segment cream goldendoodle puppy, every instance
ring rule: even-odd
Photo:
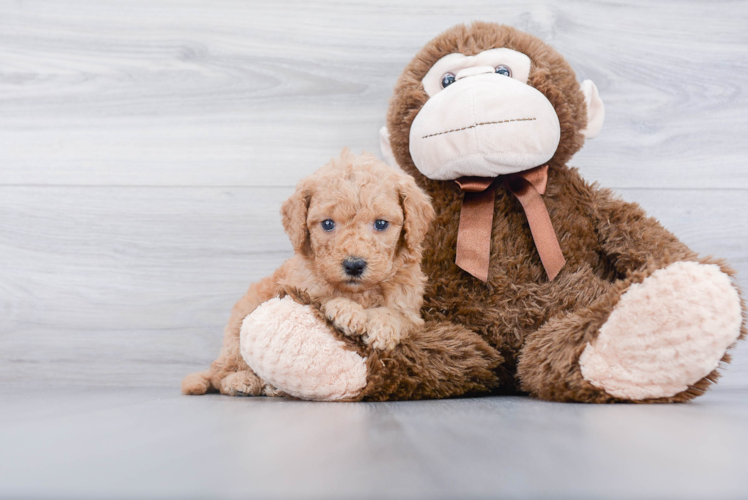
[[[296,253],[270,276],[253,285],[234,307],[225,332],[223,347],[219,357],[207,371],[190,374],[181,382],[184,394],[202,394],[215,391],[230,395],[248,395],[273,394],[274,390],[250,370],[240,353],[240,331],[243,320],[261,304],[284,293],[287,288],[299,290],[321,306],[321,311],[344,334],[357,337],[375,349],[392,349],[409,332],[423,324],[420,313],[425,277],[420,268],[421,244],[434,213],[428,198],[417,186],[412,177],[392,169],[369,154],[357,156],[344,149],[341,155],[299,183],[295,192],[281,207],[283,224]]]

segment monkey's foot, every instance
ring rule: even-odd
[[[678,262],[656,271],[639,284],[634,284],[623,294],[593,343],[587,345],[579,360],[582,376],[594,386],[613,396],[631,400],[671,397],[686,390],[715,370],[729,346],[736,341],[741,331],[742,315],[740,299],[728,276],[715,265],[705,265],[694,262]]]
[[[279,390],[292,396],[309,400],[336,400],[356,398],[367,384],[367,371],[365,360],[357,353],[346,348],[344,343],[334,337],[328,326],[316,316],[309,306],[299,304],[288,296],[281,299],[275,298],[262,304],[244,319],[241,330],[241,353],[246,362],[257,375]]]

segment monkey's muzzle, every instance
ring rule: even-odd
[[[544,164],[553,156],[560,142],[560,124],[553,106],[542,93],[530,86],[512,78],[494,73],[477,73],[461,78],[429,99],[415,118],[410,131],[410,152],[415,165],[426,177],[437,180],[452,180],[465,176],[493,177],[527,170]]]

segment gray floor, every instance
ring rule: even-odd
[[[444,401],[356,404],[316,403],[265,398],[195,397],[182,396],[172,389],[67,390],[63,391],[3,391],[0,419],[0,497],[7,498],[441,498],[739,498],[748,497],[748,390],[717,390],[690,404],[649,406],[626,405],[604,406],[547,403],[520,397],[492,397]]]

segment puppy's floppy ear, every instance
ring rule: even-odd
[[[406,174],[402,174],[398,185],[399,195],[404,217],[403,230],[403,249],[410,260],[420,260],[421,254],[421,245],[429,228],[430,224],[434,217],[434,211],[429,198],[417,185],[414,179]]]
[[[309,232],[307,224],[307,215],[312,193],[305,179],[298,183],[296,190],[291,197],[284,202],[281,208],[282,221],[285,231],[290,239],[295,251],[304,256],[310,256],[312,252]]]

